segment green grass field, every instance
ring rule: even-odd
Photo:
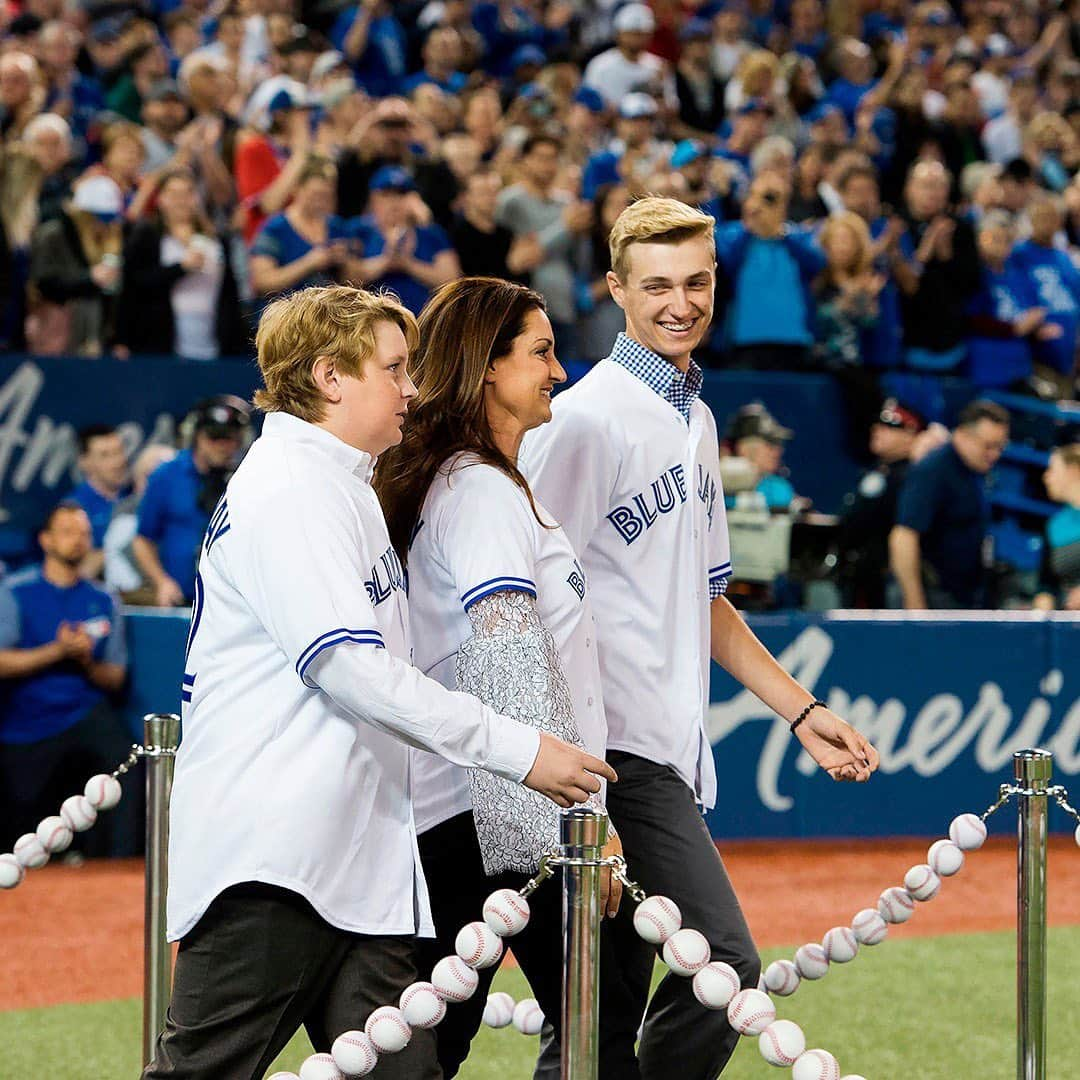
[[[834,968],[822,982],[803,985],[792,999],[778,999],[778,1013],[801,1024],[811,1046],[825,1046],[837,1055],[843,1073],[862,1073],[870,1080],[916,1077],[920,1080],[1007,1080],[1015,1076],[1015,937],[1010,932],[896,941],[863,951],[853,964]],[[1,1077],[23,1080],[133,1080],[139,1073],[139,1001],[133,1000],[0,1013]],[[1080,927],[1050,930],[1049,965],[1049,1077],[1058,1080],[1080,1076],[1080,1034],[1075,1023],[1076,973],[1080,968]],[[538,1040],[521,1036],[511,1028],[495,1031],[484,1027],[474,1044],[470,1060],[459,1076],[465,1080],[528,1080]],[[764,1063],[753,1040],[745,1040],[725,1074],[725,1080],[758,1080],[785,1075]],[[305,1038],[297,1036],[275,1067],[296,1069],[311,1049]],[[495,984],[518,999],[527,995],[526,983],[517,971],[502,971]],[[764,953],[766,962],[794,951],[773,949]]]

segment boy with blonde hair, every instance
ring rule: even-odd
[[[766,651],[723,595],[731,572],[715,419],[700,397],[703,374],[690,355],[704,337],[712,316],[715,269],[714,218],[672,199],[649,197],[630,205],[616,221],[610,237],[609,290],[627,318],[610,356],[552,402],[553,420],[526,437],[520,463],[537,496],[563,526],[584,567],[594,602],[610,761],[619,771],[621,782],[608,793],[607,808],[622,841],[631,874],[650,893],[666,894],[680,906],[684,924],[704,933],[714,958],[734,965],[745,988],[757,985],[760,961],[739,904],[700,811],[716,803],[717,777],[706,725],[711,658],[790,722],[800,743],[833,778],[867,780],[878,759],[867,741],[793,680]],[[655,951],[635,934],[630,910],[622,910],[611,927],[622,966],[624,1006],[613,1010],[624,1050],[617,1078],[715,1080],[739,1039],[722,1012],[706,1010],[695,1000],[689,980],[669,974],[648,1002]],[[559,1049],[548,1039],[539,1074],[549,1075]],[[635,1035],[648,1001],[638,1060],[634,1057]]]
[[[301,1023],[320,1052],[345,1030],[361,1028],[374,1007],[393,1003],[415,977],[412,936],[433,934],[412,814],[408,747],[416,746],[525,784],[568,806],[600,788],[594,772],[615,779],[607,764],[429,680],[411,665],[405,581],[370,481],[376,456],[399,441],[408,404],[416,392],[405,367],[417,335],[414,317],[393,298],[340,286],[306,289],[266,309],[256,339],[264,386],[254,400],[267,414],[263,431],[234,475],[210,522],[201,550],[182,687],[184,738],[177,757],[170,821],[168,935],[180,943],[168,1021],[145,1077],[261,1077]],[[416,1030],[407,1049],[379,1064],[380,1075],[421,1080],[439,1077],[432,1032]]]

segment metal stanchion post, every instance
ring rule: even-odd
[[[1046,1080],[1046,925],[1047,911],[1046,886],[1048,797],[1046,793],[1052,774],[1052,754],[1040,749],[1026,749],[1013,754],[1018,796],[1018,917],[1017,960],[1017,1080]]]
[[[173,778],[175,753],[179,743],[180,718],[174,714],[149,714],[144,717],[144,753],[146,768],[146,838],[145,873],[143,1045],[143,1061],[148,1064],[153,1058],[157,1037],[164,1028],[167,1008],[171,993],[171,953],[166,938],[165,907],[166,898],[169,807]]]
[[[607,814],[585,807],[576,807],[561,813],[561,862],[563,869],[563,917],[564,951],[561,1045],[561,1080],[598,1080],[598,999],[600,911],[600,861],[607,836]]]

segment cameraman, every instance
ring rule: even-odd
[[[204,534],[228,481],[250,439],[251,418],[249,406],[236,396],[222,395],[199,403],[186,419],[183,426],[191,432],[190,445],[151,474],[138,513],[137,534],[133,542],[133,553],[141,571],[154,587],[156,605],[165,607],[189,604],[193,597],[196,565]]]

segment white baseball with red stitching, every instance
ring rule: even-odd
[[[45,849],[52,854],[66,850],[72,842],[73,834],[71,829],[61,816],[56,815],[47,817],[40,822],[35,833]]]
[[[963,851],[949,839],[939,839],[930,846],[927,853],[927,864],[941,877],[951,876],[955,874],[962,868],[965,858]]]
[[[403,991],[399,1000],[399,1009],[410,1027],[431,1028],[437,1025],[446,1015],[446,1003],[431,982],[421,981],[412,984]]]
[[[711,1009],[721,1009],[726,1007],[740,988],[741,984],[738,974],[732,966],[722,961],[714,961],[707,964],[693,976],[692,987],[695,996],[700,1003]]]
[[[662,957],[665,964],[678,975],[693,976],[710,962],[711,949],[707,940],[699,931],[689,928],[683,928],[672,934],[663,945]]]
[[[21,883],[25,875],[25,870],[13,853],[0,854],[0,889],[11,889]]]
[[[503,951],[503,940],[484,922],[476,921],[468,924],[459,931],[455,940],[455,950],[458,956],[473,968],[485,968],[495,964],[501,959]]]
[[[497,992],[488,996],[483,1015],[483,1023],[495,1029],[501,1029],[511,1024],[516,1003],[510,995],[504,992]]]
[[[654,945],[662,945],[682,927],[681,912],[677,904],[669,898],[659,895],[654,895],[641,902],[634,913],[633,922],[635,930],[642,939]]]
[[[527,998],[517,1003],[513,1011],[512,1020],[514,1026],[520,1033],[531,1036],[539,1034],[544,1022],[544,1015],[535,998]]]
[[[798,1025],[790,1020],[780,1019],[768,1025],[759,1036],[759,1050],[768,1063],[778,1066],[792,1066],[806,1049],[806,1041],[804,1033]]]
[[[501,937],[511,936],[521,932],[527,926],[530,916],[530,908],[527,900],[514,890],[506,888],[492,893],[485,902],[483,909],[483,920],[495,934]]]
[[[916,901],[929,901],[936,896],[941,886],[941,879],[928,864],[919,864],[910,868],[905,876],[904,885],[908,892]]]
[[[881,894],[878,904],[878,910],[882,917],[887,923],[898,924],[908,921],[914,912],[915,902],[904,887],[892,887],[887,889]]]
[[[97,818],[97,811],[85,795],[72,795],[61,804],[60,815],[72,830],[74,832],[83,832],[93,826]]]
[[[823,978],[828,972],[829,964],[828,958],[822,946],[816,942],[803,945],[795,953],[794,962],[796,969],[801,977],[808,980],[815,980]]]
[[[773,962],[767,967],[763,975],[764,982],[768,991],[779,996],[789,996],[797,990],[801,981],[801,977],[794,963],[786,959],[781,959]]]
[[[949,829],[949,839],[964,852],[976,850],[982,846],[987,836],[987,828],[984,821],[975,814],[969,813],[958,815],[951,823]]]
[[[776,1009],[768,994],[756,989],[744,989],[735,995],[728,1006],[727,1017],[732,1028],[742,1035],[757,1035],[776,1019]]]
[[[348,1076],[365,1076],[374,1069],[378,1061],[377,1052],[371,1040],[365,1032],[354,1030],[341,1034],[334,1042],[331,1049],[331,1055],[339,1070]]]
[[[831,963],[847,963],[854,959],[858,952],[859,943],[852,929],[846,926],[838,926],[827,931],[822,941],[822,946],[827,960]]]
[[[107,774],[98,774],[89,779],[84,788],[84,794],[97,811],[106,811],[115,807],[120,800],[122,793],[121,785],[115,777]]]
[[[877,908],[868,908],[860,911],[855,915],[852,921],[852,929],[857,940],[862,944],[870,946],[876,945],[885,939],[888,933],[888,925]]]
[[[13,852],[20,865],[26,869],[35,869],[45,865],[49,859],[49,854],[35,833],[26,833],[19,837],[14,844]]]
[[[469,999],[476,990],[479,978],[475,970],[468,965],[459,957],[455,955],[445,957],[437,962],[432,972],[431,981],[439,995],[448,1001],[459,1003]]]
[[[398,1052],[406,1046],[411,1038],[411,1029],[399,1009],[392,1006],[382,1006],[372,1012],[365,1023],[364,1030],[379,1054]]]
[[[331,1055],[327,1053],[319,1053],[310,1056],[301,1064],[299,1072],[299,1080],[345,1080],[344,1075],[335,1063]]]
[[[815,1048],[806,1051],[798,1058],[792,1070],[792,1080],[839,1080],[840,1074],[839,1066],[835,1057],[825,1049]]]

